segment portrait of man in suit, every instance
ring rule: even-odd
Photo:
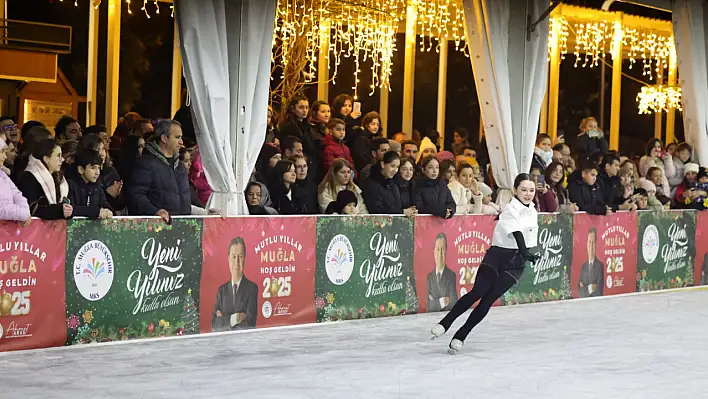
[[[588,234],[587,245],[588,260],[581,266],[580,279],[578,285],[579,297],[590,297],[603,296],[604,276],[605,265],[596,257],[597,233],[595,228],[591,228]]]
[[[450,310],[458,298],[456,287],[456,273],[449,269],[446,265],[447,240],[444,233],[439,233],[436,238],[434,248],[434,255],[435,269],[427,276],[427,311],[445,311]]]
[[[222,331],[237,330],[255,328],[258,309],[258,286],[246,278],[244,271],[246,252],[246,247],[243,238],[237,237],[230,242],[228,253],[228,263],[231,276],[230,280],[219,287],[212,315],[211,327],[213,332]]]

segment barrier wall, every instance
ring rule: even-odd
[[[170,226],[155,218],[120,218],[103,221],[35,221],[26,229],[14,223],[0,223],[0,351],[203,333],[208,332],[399,315],[447,310],[473,286],[479,265],[490,243],[495,222],[491,216],[457,216],[449,220],[425,216],[412,220],[402,217],[378,216],[356,217],[303,217],[175,219]],[[683,287],[708,283],[708,212],[673,211],[660,213],[620,213],[610,216],[543,214],[539,216],[539,263],[527,268],[520,282],[498,301],[498,306]],[[243,270],[237,289],[229,282]],[[438,278],[435,264],[446,265]]]

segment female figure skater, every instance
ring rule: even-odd
[[[477,300],[481,300],[471,313],[467,321],[455,334],[449,345],[449,354],[455,354],[461,350],[465,339],[470,332],[487,314],[494,302],[520,280],[526,262],[536,263],[539,257],[528,250],[536,246],[538,229],[537,216],[533,201],[535,195],[536,185],[527,173],[518,174],[514,182],[514,198],[504,207],[494,231],[492,245],[485,255],[478,270],[476,280],[472,290],[460,298],[449,313],[431,330],[434,339],[443,335],[450,327],[454,320],[472,306]]]

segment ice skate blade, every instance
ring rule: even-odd
[[[458,353],[462,348],[464,343],[458,339],[454,339],[450,342],[449,346],[448,353],[452,355],[454,355]]]
[[[449,353],[447,354],[453,355],[457,355],[459,352],[460,351],[450,348],[449,348],[447,352]]]
[[[436,324],[431,330],[431,334],[432,334],[431,340],[433,340],[438,337],[442,336],[445,332],[445,328],[441,325],[440,324]]]

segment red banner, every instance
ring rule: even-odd
[[[703,211],[697,212],[696,233],[696,252],[694,274],[695,285],[708,285],[708,212]]]
[[[47,222],[34,219],[26,229],[13,222],[0,222],[0,351],[18,350],[58,346],[63,345],[66,340],[65,315],[65,276],[66,222],[62,221]]]
[[[203,227],[203,262],[200,298],[200,332],[208,332],[311,323],[315,322],[314,292],[316,221],[315,217],[287,217],[257,218],[245,217],[222,220],[217,218],[205,219]]]
[[[415,243],[414,266],[420,312],[450,310],[457,299],[472,289],[479,266],[487,250],[490,246],[494,228],[494,216],[477,215],[457,216],[447,220],[431,216],[423,216],[415,218]],[[494,305],[499,305],[502,301],[497,301]]]
[[[574,240],[571,273],[571,291],[574,298],[632,293],[636,291],[635,279],[637,259],[637,253],[638,221],[636,212],[619,212],[609,216],[594,216],[586,214],[575,214],[573,224],[573,234]]]

